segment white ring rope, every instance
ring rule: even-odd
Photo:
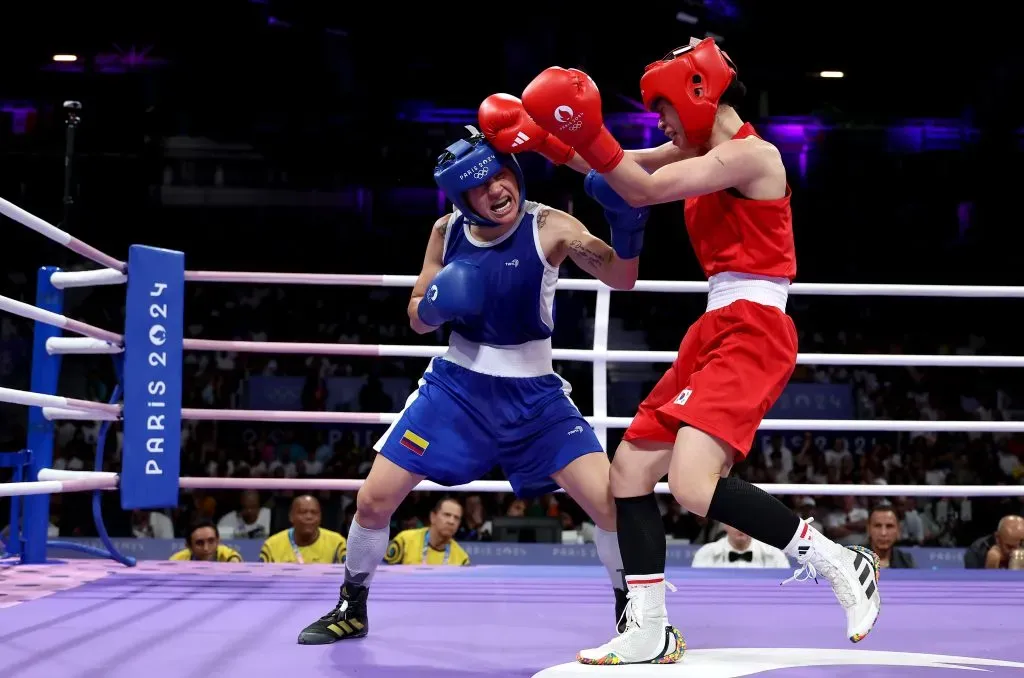
[[[110,342],[92,338],[52,337],[46,340],[46,350],[49,355],[78,354],[82,355],[91,354],[118,354],[123,353],[124,349],[121,345]]]
[[[758,484],[761,489],[775,495],[853,496],[887,497],[896,496],[939,497],[1007,497],[1024,496],[1024,485],[987,486],[979,485],[901,485],[805,484]],[[212,477],[181,477],[178,482],[181,489],[296,491],[357,491],[363,484],[365,479],[295,478],[234,478]],[[40,482],[59,482],[92,481],[101,487],[91,489],[114,489],[120,478],[116,473],[41,469],[38,475]],[[422,481],[412,491],[512,493],[511,484],[506,481],[475,481],[462,485],[448,487],[429,481]],[[667,483],[658,483],[655,491],[660,494],[672,494]],[[33,483],[6,483],[7,487],[29,485]]]
[[[863,432],[870,431],[908,432],[1024,432],[1024,421],[945,421],[923,420],[849,420],[827,419],[764,419],[759,429],[764,431],[783,430]],[[277,410],[244,410],[181,408],[182,419],[198,421],[258,421],[280,423],[353,423],[371,425],[389,425],[399,417],[401,413],[377,413]],[[23,405],[43,407],[43,414],[48,420],[79,419],[98,421],[112,421],[120,419],[122,411],[121,406],[42,395],[29,392],[0,388],[0,401]],[[584,417],[592,426],[621,429],[629,427],[632,417],[590,417]]]
[[[118,488],[116,483],[104,478],[92,478],[79,480],[16,482],[0,483],[0,497],[35,495],[102,490],[112,490]]]
[[[53,273],[50,283],[59,288],[124,284],[126,265],[0,197],[0,213],[106,268],[94,271]],[[1024,298],[1024,286],[794,283],[789,293],[824,296],[880,296],[960,298]],[[761,430],[949,432],[1024,432],[1024,422],[770,419],[762,422]],[[883,496],[1024,496],[1023,486],[761,485],[764,490],[776,494]],[[185,279],[191,282],[413,287],[417,276],[201,271],[185,271]],[[363,355],[381,357],[431,357],[444,353],[445,347],[421,346],[369,346],[184,340],[186,349],[196,350]],[[47,341],[48,353],[114,353],[122,350],[123,336],[1,296],[0,309],[80,334],[91,339],[58,338]],[[800,354],[800,364],[1004,367],[1024,367],[1024,356],[945,356],[866,354]],[[308,412],[200,409],[185,409],[181,409],[183,419],[204,420],[391,424],[399,413]],[[121,415],[122,406],[0,388],[0,401],[42,408],[47,419],[117,420]],[[180,478],[181,488],[236,489],[317,489],[356,490],[363,480],[191,478]],[[600,335],[595,338],[594,350],[554,349],[554,359],[592,361],[596,372],[607,362],[672,362],[676,353],[665,351],[608,351],[607,347],[607,307],[594,324]],[[113,474],[58,476],[61,472],[44,469],[35,482],[0,484],[0,496],[116,488],[119,479]],[[708,293],[708,281],[637,281],[632,292]],[[479,481],[448,489],[425,480],[416,490],[511,492],[508,482]],[[609,292],[610,288],[595,279],[560,279],[558,289]],[[632,418],[596,416],[586,418],[595,428],[626,428]],[[657,493],[670,493],[666,484],[658,484]]]
[[[447,350],[447,346],[409,345],[385,345],[236,341],[228,340],[184,339],[184,350],[224,352],[294,354],[429,358],[443,355]],[[978,367],[1000,368],[1024,367],[1024,356],[928,355],[804,353],[798,355],[797,364],[809,365]],[[623,363],[672,363],[678,354],[672,351],[576,349],[553,349],[553,359],[567,361]]]
[[[866,420],[793,419],[764,419],[759,430],[845,431],[938,432],[1024,432],[1024,421],[988,421]],[[336,423],[391,424],[399,417],[399,413],[321,412],[262,410],[235,410],[182,408],[182,418],[189,420],[228,421],[258,421],[288,423]],[[632,423],[632,417],[592,417],[584,417],[592,426],[624,429]]]
[[[56,272],[50,275],[50,283],[58,289],[62,289],[123,284],[127,282],[127,274],[108,268],[88,271]]]
[[[120,421],[122,417],[120,411],[114,412],[99,412],[81,409],[54,407],[42,407],[43,417],[49,421],[90,421],[94,422],[99,421]],[[115,404],[114,407],[120,407]]]
[[[0,295],[0,311],[5,311],[32,320],[70,331],[89,337],[119,344],[123,341],[123,336],[67,317],[62,315],[41,309],[31,305]]]
[[[6,200],[0,198],[0,213],[53,241],[102,266],[120,271],[126,270],[126,264],[77,239],[66,232]]]
[[[608,330],[610,311],[610,293],[608,289],[599,289],[596,295],[593,352],[595,356],[592,367],[592,393],[593,413],[594,417],[599,419],[607,416],[607,386],[608,382],[607,361],[597,356],[603,353],[607,353]],[[604,450],[608,450],[607,433],[607,427],[602,425],[595,425],[594,430],[599,443]]]
[[[945,285],[818,283],[793,283],[789,289],[790,294],[824,296],[867,296],[1001,298],[1024,298],[1024,286]],[[324,274],[261,272],[185,271],[185,280],[191,282],[274,284],[297,284],[343,286],[412,287],[417,277],[413,275],[392,275]],[[672,281],[638,280],[631,292],[707,293],[710,285],[705,281]],[[615,290],[594,279],[571,279],[563,278],[558,280],[558,289],[567,290],[595,291],[599,289]]]
[[[110,414],[119,415],[122,407],[117,405],[51,395],[40,394],[32,392],[0,387],[0,402],[5,402],[32,407],[59,408],[90,412],[94,414]],[[100,420],[103,418],[94,416],[93,420]]]

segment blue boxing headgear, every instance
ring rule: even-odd
[[[484,218],[473,210],[464,195],[468,190],[483,185],[492,177],[502,170],[508,168],[515,174],[519,189],[519,212],[525,208],[525,185],[523,173],[514,155],[497,152],[474,127],[466,125],[472,135],[467,139],[462,139],[450,145],[438,159],[434,172],[434,178],[437,185],[460,212],[470,221],[476,224],[487,226],[499,226],[500,224]]]

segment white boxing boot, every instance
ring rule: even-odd
[[[682,656],[686,647],[682,635],[668,620],[665,599],[666,586],[675,592],[675,587],[666,582],[663,574],[626,576],[627,604],[624,612],[626,629],[618,636],[601,647],[579,651],[576,658],[580,663],[594,665],[643,664],[668,664],[677,662]]]
[[[880,594],[877,585],[880,573],[879,557],[869,549],[859,546],[843,546],[835,543],[810,526],[810,521],[801,521],[801,528],[785,550],[787,555],[794,556],[801,566],[792,577],[783,582],[800,581],[822,577],[829,581],[838,600],[845,610],[847,621],[847,636],[854,643],[861,641],[870,633],[879,615],[881,604]]]

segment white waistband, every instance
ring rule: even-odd
[[[492,376],[521,378],[545,376],[554,372],[552,358],[552,343],[550,338],[532,341],[512,346],[496,346],[472,342],[452,331],[450,337],[448,350],[442,358],[467,369]]]
[[[710,276],[707,311],[722,308],[738,300],[745,300],[777,308],[785,313],[790,282],[784,278],[775,278],[746,274],[728,272]]]

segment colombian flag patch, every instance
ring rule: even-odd
[[[408,449],[418,455],[422,456],[429,444],[428,441],[409,430],[406,430],[401,440],[401,444]]]

